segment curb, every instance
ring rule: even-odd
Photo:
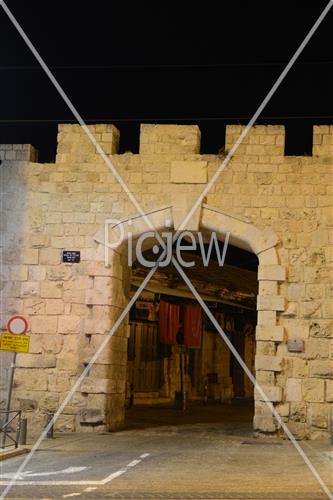
[[[0,452],[0,462],[23,454],[29,453],[30,450],[27,448],[16,448],[11,450]]]

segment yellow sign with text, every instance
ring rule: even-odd
[[[13,334],[5,332],[1,334],[1,339],[0,348],[1,350],[17,352],[25,352],[25,353],[29,352],[30,337],[24,334]]]

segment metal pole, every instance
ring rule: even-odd
[[[17,439],[17,443],[20,445],[26,445],[27,437],[27,418],[25,417],[20,417],[18,432]]]
[[[52,424],[46,435],[47,437],[52,439],[54,437],[53,432],[54,432],[54,428]],[[47,415],[47,419],[46,426],[50,423],[53,418],[54,415],[52,413],[48,413]]]
[[[8,388],[6,406],[5,411],[6,409],[6,415],[8,416],[4,417],[8,420],[9,411],[10,411],[12,393],[14,377],[17,353],[15,352],[14,351],[13,358],[10,368],[8,384]],[[3,432],[2,439],[2,448],[5,448],[6,433],[7,432]]]

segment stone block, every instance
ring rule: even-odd
[[[60,335],[44,335],[40,336],[36,336],[37,340],[38,338],[42,348],[45,353],[53,354],[57,354],[61,351],[63,344],[63,337]]]
[[[10,276],[12,281],[26,281],[28,278],[28,267],[25,265],[12,265],[10,269]]]
[[[114,275],[114,271],[113,271],[112,267],[105,266],[104,262],[89,262],[88,266],[87,267],[87,272],[89,276],[104,276],[109,277]]]
[[[305,318],[316,317],[321,316],[320,310],[322,303],[321,301],[316,301],[310,300],[308,301],[302,301],[300,304],[300,316]]]
[[[255,415],[259,417],[272,417],[273,415],[271,407],[272,403],[268,403],[268,405],[266,402],[257,400],[256,402],[255,400]]]
[[[43,299],[35,298],[29,298],[24,300],[24,308],[23,310],[25,315],[43,315],[45,312],[45,304]]]
[[[24,367],[15,369],[14,388],[16,388],[35,391],[47,391],[47,375],[45,369],[41,368],[22,368]]]
[[[329,425],[330,409],[330,405],[323,403],[310,403],[308,412],[309,422],[311,426],[316,427],[323,429],[328,429]]]
[[[173,161],[171,164],[171,182],[175,183],[186,184],[206,184],[208,175],[207,168],[207,161]]]
[[[109,289],[104,290],[102,291],[98,291],[93,289],[91,290],[87,290],[85,294],[85,301],[86,305],[107,305],[111,304],[111,293]]]
[[[259,283],[259,295],[265,296],[268,295],[277,295],[278,291],[278,282],[274,281],[270,281],[260,280]]]
[[[47,269],[47,279],[50,281],[67,281],[71,278],[72,274],[72,268],[67,265],[61,265],[57,266],[48,266]]]
[[[278,265],[274,265],[262,266],[260,265],[258,269],[258,279],[260,280],[275,281],[285,281],[286,277],[286,268],[282,266]]]
[[[295,318],[282,317],[280,320],[281,324],[284,326],[286,333],[287,339],[301,339],[305,341],[309,338],[309,324],[307,320],[299,320]]]
[[[26,281],[27,282],[22,282],[21,289],[21,296],[24,297],[35,297],[40,295],[40,282],[36,282]]]
[[[265,325],[269,326],[272,325],[276,325],[276,311],[258,311],[257,317],[258,325]]]
[[[282,389],[280,386],[262,385],[261,384],[261,388],[268,399],[268,401],[273,402],[281,402],[282,400]],[[261,401],[265,401],[265,399],[263,395],[259,392],[257,388],[255,390],[255,399]]]
[[[290,412],[290,404],[288,403],[284,403],[276,406],[276,409],[280,416],[283,417],[288,417]]]
[[[83,381],[78,391],[80,392],[96,394],[110,394],[119,392],[117,389],[117,384],[113,380],[109,379],[98,379],[94,378],[86,377]]]
[[[312,321],[310,325],[310,336],[313,337],[333,338],[333,325],[332,321],[328,320],[315,320],[317,321]]]
[[[323,359],[328,358],[330,350],[330,344],[331,340],[327,338],[310,338],[306,343],[306,348],[305,352],[307,359]]]
[[[60,282],[52,282],[46,281],[41,283],[41,291],[40,293],[42,298],[61,298],[62,294],[62,283]]]
[[[276,372],[272,371],[268,371],[256,370],[256,378],[257,382],[261,385],[275,385],[275,376]]]
[[[290,402],[290,419],[297,422],[306,422],[307,410],[307,408],[306,403],[302,402]]]
[[[53,316],[41,315],[39,316],[35,316],[30,319],[31,332],[34,334],[53,334],[57,332],[57,324],[58,320],[56,316]]]
[[[110,331],[112,325],[111,323],[111,319],[107,318],[108,319],[100,319],[102,320],[94,319],[85,319],[84,322],[84,333],[89,334],[105,334],[105,333]]]
[[[326,401],[332,403],[333,401],[333,380],[326,380]]]
[[[61,254],[60,250],[52,248],[42,248],[40,251],[40,258],[39,263],[43,265],[55,265],[60,264]]]
[[[17,355],[17,366],[27,368],[52,368],[56,366],[56,357],[52,354],[38,354],[22,353]]]
[[[18,405],[18,409],[19,409],[25,412],[36,411],[38,408],[38,401],[35,399],[21,398],[17,398]]]
[[[23,264],[32,265],[36,265],[38,264],[39,254],[39,250],[37,249],[25,249],[22,256]]]
[[[29,241],[32,248],[41,248],[46,247],[49,243],[49,239],[48,235],[38,233],[40,234],[33,234],[29,237]]]
[[[259,254],[260,265],[269,266],[278,264],[278,260],[277,253],[275,249],[276,248],[270,248],[266,250],[265,250]]]
[[[71,382],[70,383],[70,378],[67,372],[57,371],[51,374],[48,374],[47,378],[48,386],[48,391],[53,392],[63,393],[69,390]]]
[[[302,379],[290,378],[286,380],[286,401],[293,402],[301,402],[302,400]]]
[[[294,357],[293,356],[292,363],[292,376],[296,378],[303,378],[308,376],[309,370],[308,364],[306,360],[300,358]]]
[[[288,426],[288,427],[290,431],[293,435],[296,440],[302,440],[307,438],[309,433],[306,423],[291,421],[289,421]]]
[[[58,332],[62,334],[77,334],[81,332],[82,325],[82,321],[81,317],[77,316],[69,315],[64,315],[59,317],[58,326]]]
[[[284,311],[285,309],[285,298],[277,295],[265,296],[258,295],[257,300],[257,310],[276,311]]]
[[[287,296],[289,301],[299,301],[299,300],[304,298],[305,294],[305,286],[304,284],[294,283],[290,283],[288,286],[288,296]]]
[[[308,379],[304,379],[302,383],[302,390],[303,396],[305,401],[310,402],[324,402],[325,394],[325,381],[321,379],[310,378]]]
[[[269,326],[263,325],[257,325],[256,330],[256,339],[260,341],[264,341],[283,342],[284,340],[284,327],[282,326],[273,325]]]
[[[39,354],[43,352],[42,344],[41,339],[42,336],[40,335],[30,335],[29,349],[29,353],[32,354]],[[51,337],[53,337],[53,335],[48,336]]]
[[[276,432],[277,428],[277,423],[274,417],[267,417],[255,416],[253,420],[253,423],[254,431],[257,431],[265,433],[272,433]]]
[[[258,339],[256,346],[256,355],[259,357],[263,355],[266,356],[276,356],[276,345],[274,342],[264,341],[259,341]]]
[[[76,354],[60,354],[57,358],[57,362],[56,366],[57,370],[63,370],[74,373],[77,371],[79,362],[78,355]]]
[[[35,265],[33,266],[29,266],[28,273],[28,277],[29,281],[43,281],[45,278],[46,274],[46,270],[44,266],[39,266]]]
[[[89,409],[84,409],[80,411],[80,423],[88,424],[96,426],[97,425],[103,425],[105,422],[105,414],[103,410],[99,408],[93,408]]]
[[[142,124],[140,128],[140,154],[165,153],[199,153],[200,149],[200,138],[201,134],[198,125],[160,125]]]
[[[325,378],[332,379],[333,377],[333,361],[328,359],[329,360],[310,360],[309,363],[309,371],[310,377]]]
[[[255,359],[255,366],[256,370],[262,370],[273,371],[277,372],[282,370],[282,358],[277,356],[276,356],[257,355]]]
[[[55,432],[66,432],[66,433],[75,431],[75,416],[73,415],[60,415],[55,423],[54,428]]]
[[[59,406],[60,398],[58,393],[57,393],[47,392],[44,397],[41,398],[40,402],[39,407],[41,411],[47,413],[51,412],[54,413],[58,410]]]
[[[54,315],[61,314],[64,312],[64,302],[60,299],[46,299],[45,302],[45,308],[46,314]]]

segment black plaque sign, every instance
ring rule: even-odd
[[[64,250],[63,253],[63,262],[66,263],[79,263],[80,261],[80,251],[76,251]]]

